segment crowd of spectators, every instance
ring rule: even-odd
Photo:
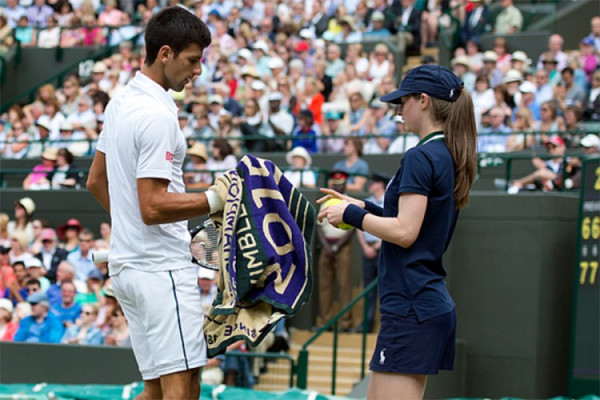
[[[394,57],[384,40],[367,53],[362,37],[370,36],[394,42],[399,36],[408,43],[419,43],[419,49],[434,45],[440,29],[448,24],[446,17],[461,24],[461,44],[454,52],[451,65],[474,98],[480,152],[508,152],[543,147],[552,133],[562,135],[568,148],[577,148],[586,130],[585,121],[600,121],[600,15],[591,19],[591,34],[581,39],[579,49],[563,50],[563,38],[557,34],[549,36],[548,47],[535,61],[519,48],[510,48],[506,36],[523,28],[523,17],[511,0],[500,0],[500,12],[494,17],[487,1],[448,1],[398,0],[303,2],[243,0],[241,4],[225,0],[195,0],[185,5],[206,21],[214,40],[205,53],[202,73],[181,92],[171,94],[179,109],[178,121],[191,149],[186,181],[191,188],[207,187],[218,172],[231,167],[243,152],[290,151],[300,146],[310,154],[346,154],[345,137],[360,137],[362,154],[403,153],[419,141],[403,127],[402,119],[394,116],[395,111],[377,98],[397,86]],[[22,186],[27,189],[68,188],[79,187],[82,174],[74,161],[77,157],[92,156],[103,121],[103,112],[108,103],[140,68],[144,58],[142,37],[130,42],[124,32],[118,39],[118,53],[95,63],[88,78],[71,73],[58,88],[49,83],[39,88],[35,102],[12,106],[0,119],[0,155],[7,158],[42,158]],[[143,31],[144,21],[166,4],[153,2],[108,1],[55,2],[6,0],[0,10],[8,26],[18,30],[21,18],[28,18],[27,27],[46,34],[56,22],[60,28],[78,19],[101,31],[124,23],[133,24],[130,33]],[[480,36],[491,31],[499,33],[491,50],[479,51]],[[423,57],[422,63],[436,62],[432,57]],[[358,172],[367,177],[369,170],[363,168]],[[86,40],[94,42],[96,36],[89,34]],[[303,179],[311,186],[313,178]],[[351,181],[347,190],[355,191]]]
[[[24,342],[125,346],[129,346],[129,333],[126,321],[112,290],[106,263],[95,264],[92,259],[92,250],[106,249],[110,239],[110,224],[104,222],[100,230],[102,236],[97,239],[89,228],[85,227],[74,217],[53,228],[45,219],[34,217],[36,206],[32,198],[24,197],[15,202],[12,220],[7,214],[0,213],[0,307],[0,340]]]
[[[377,43],[369,54],[361,40],[364,35],[394,42],[399,36],[408,43],[419,43],[419,49],[433,45],[448,17],[461,25],[461,45],[455,50],[451,66],[473,96],[480,139],[479,152],[508,152],[544,146],[551,132],[565,137],[567,148],[577,148],[586,128],[584,121],[600,121],[600,15],[591,19],[591,34],[581,39],[579,48],[565,52],[561,35],[550,35],[547,48],[536,61],[518,48],[510,48],[505,36],[522,29],[523,17],[511,0],[500,0],[500,11],[494,18],[487,1],[448,1],[398,0],[303,2],[243,0],[241,4],[226,0],[194,0],[185,6],[206,21],[214,40],[205,53],[202,73],[181,92],[171,94],[179,108],[179,124],[190,145],[190,170],[220,171],[231,167],[243,152],[288,151],[301,146],[310,153],[345,153],[344,136],[361,138],[363,154],[403,153],[418,141],[405,131],[401,118],[394,118],[395,111],[377,98],[397,86],[394,56],[384,41]],[[14,104],[0,119],[0,155],[7,158],[43,158],[22,186],[32,189],[78,187],[81,175],[73,161],[77,157],[93,155],[102,124],[104,108],[139,69],[144,58],[142,37],[130,42],[121,34],[116,54],[95,63],[89,77],[70,74],[59,88],[49,84],[40,87],[35,101],[25,105]],[[55,19],[60,27],[79,19],[100,30],[119,26],[125,20],[140,31],[150,15],[168,4],[153,2],[107,1],[55,2],[6,0],[0,11],[11,27],[18,29],[21,18],[28,18],[27,27],[45,34]],[[209,186],[215,174],[188,173],[186,180],[191,187]],[[499,32],[492,49],[483,52],[478,49],[482,33]],[[423,62],[436,62],[432,57],[424,57]],[[85,40],[95,41],[92,33]]]

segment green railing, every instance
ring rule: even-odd
[[[332,375],[331,394],[335,396],[336,390],[337,350],[338,350],[338,334],[339,336],[338,325],[339,319],[357,304],[360,300],[364,298],[364,307],[362,331],[361,373],[360,379],[363,379],[365,375],[366,343],[367,334],[366,325],[369,304],[367,295],[377,286],[377,280],[375,279],[366,286],[364,290],[329,321],[304,343],[298,355],[297,366],[297,387],[303,389],[307,389],[309,355],[308,348],[314,341],[326,331],[333,327]]]
[[[565,137],[571,135],[583,136],[587,132],[595,130],[591,124],[589,130],[562,132],[523,132],[501,133],[483,133],[478,136],[494,135],[499,136],[504,136],[523,135],[524,139],[525,149],[518,152],[505,152],[501,153],[485,152],[478,153],[478,160],[477,167],[479,176],[483,168],[504,166],[506,181],[510,180],[512,173],[513,160],[519,160],[530,159],[536,157],[544,159],[555,158],[537,143],[538,148],[527,148],[527,136],[544,134],[548,136],[555,134]],[[290,136],[272,138],[263,136],[244,136],[237,138],[228,138],[229,141],[239,141],[243,143],[248,140],[259,141],[259,140],[270,141],[274,140],[279,141],[290,142],[295,139],[310,138],[316,141],[326,140],[328,138],[335,139],[337,138],[342,139],[348,137],[343,135],[321,136],[299,135],[294,137]],[[7,187],[6,182],[6,177],[22,174],[26,175],[30,170],[3,168],[0,172],[0,187]],[[328,176],[331,169],[314,167],[309,169],[317,174],[317,179],[322,181],[324,186],[328,186]],[[577,157],[581,156],[581,152],[576,150],[569,150],[563,157]],[[185,172],[209,173],[214,174],[224,171],[219,171],[186,169]],[[96,140],[88,139],[71,140],[71,142],[88,142],[91,150]],[[217,137],[193,137],[192,139],[206,143]],[[408,139],[409,135],[405,135],[401,136],[397,135],[389,138],[393,141],[400,137]],[[360,137],[365,139],[380,137],[376,135],[366,135]],[[52,142],[44,141],[45,147],[52,146]],[[293,170],[291,167],[281,167],[282,171]],[[29,143],[39,143],[40,141],[33,140]],[[10,141],[5,141],[0,144],[10,144]]]
[[[33,172],[31,168],[5,168],[0,169],[0,188],[5,188],[10,186],[8,182],[17,182],[16,178],[20,176],[24,178],[29,174]],[[329,175],[332,169],[322,168],[296,169],[287,167],[281,167],[281,172],[292,171],[300,171],[304,172],[309,171],[315,173],[319,179],[322,175],[323,186],[328,187]],[[225,172],[225,170],[192,169],[186,168],[185,167],[182,172],[201,173],[210,174],[213,182],[215,178],[215,175]],[[89,168],[79,168],[72,171],[79,173],[80,175],[80,186],[85,188],[85,181],[89,172]],[[301,174],[300,187],[306,187],[304,184],[302,175]],[[360,174],[350,174],[350,176],[365,176]],[[44,172],[34,172],[40,174]]]
[[[540,155],[514,154],[506,153],[495,155],[505,161],[505,171],[506,175],[505,184],[505,189],[508,189],[512,176],[512,172],[513,162],[519,160],[530,160],[535,157],[546,160],[562,158],[561,165],[563,183],[568,177],[568,172],[567,167],[569,157],[577,157],[583,160],[590,158],[580,153],[571,153],[558,157],[550,155]],[[560,190],[571,190],[568,188],[563,188]],[[574,190],[579,191],[579,188],[574,188]]]
[[[273,142],[284,145],[282,149],[272,152],[285,151],[291,148],[292,141],[308,139],[319,142],[331,139],[345,139],[351,137],[357,137],[364,140],[381,138],[382,137],[387,138],[392,142],[402,137],[405,147],[408,140],[418,136],[411,133],[406,134],[384,135],[367,134],[363,135],[348,134],[346,135],[331,135],[323,136],[303,134],[297,135],[286,135],[272,137],[261,135],[245,135],[237,137],[226,137],[227,141],[231,143],[241,142],[242,146],[247,150],[246,145],[249,142]],[[479,132],[477,137],[496,136],[510,137],[515,136],[523,136],[524,149],[529,149],[527,142],[528,137],[540,137],[544,135],[548,137],[555,135],[565,138],[577,136],[583,137],[589,132],[596,132],[600,131],[600,123],[592,121],[584,123],[585,129],[565,131],[533,131],[529,132],[525,131],[501,132]],[[29,143],[43,143],[44,147],[52,147],[54,143],[69,143],[88,142],[91,150],[93,144],[97,143],[97,139],[47,140],[29,140]],[[201,142],[206,144],[215,139],[222,139],[223,137],[213,135],[211,136],[191,136],[186,140]],[[14,143],[13,140],[0,140],[0,145],[6,145]],[[56,75],[48,80],[49,82],[60,75]],[[542,143],[536,143],[536,146],[542,146]]]

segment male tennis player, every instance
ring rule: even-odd
[[[110,102],[106,110],[104,124],[86,187],[112,216],[113,230],[110,246],[109,267],[114,292],[124,311],[130,327],[132,345],[145,385],[138,399],[198,399],[200,394],[198,379],[199,368],[206,363],[206,348],[202,332],[203,312],[189,249],[190,237],[185,220],[222,209],[222,204],[215,192],[185,193],[182,168],[186,150],[186,142],[178,124],[176,106],[167,90],[180,91],[200,73],[203,50],[212,42],[209,31],[203,22],[184,8],[174,6],[163,10],[151,18],[145,32],[146,57],[142,69],[119,95]]]

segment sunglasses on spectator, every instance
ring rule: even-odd
[[[88,310],[89,311],[82,311],[82,315],[90,315],[94,314],[92,312]]]

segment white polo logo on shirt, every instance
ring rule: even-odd
[[[166,153],[165,158],[167,162],[173,163],[174,158],[174,154],[169,151],[166,151]]]
[[[385,348],[380,351],[380,355],[379,364],[382,365],[385,363],[386,358],[384,353],[386,350]]]

